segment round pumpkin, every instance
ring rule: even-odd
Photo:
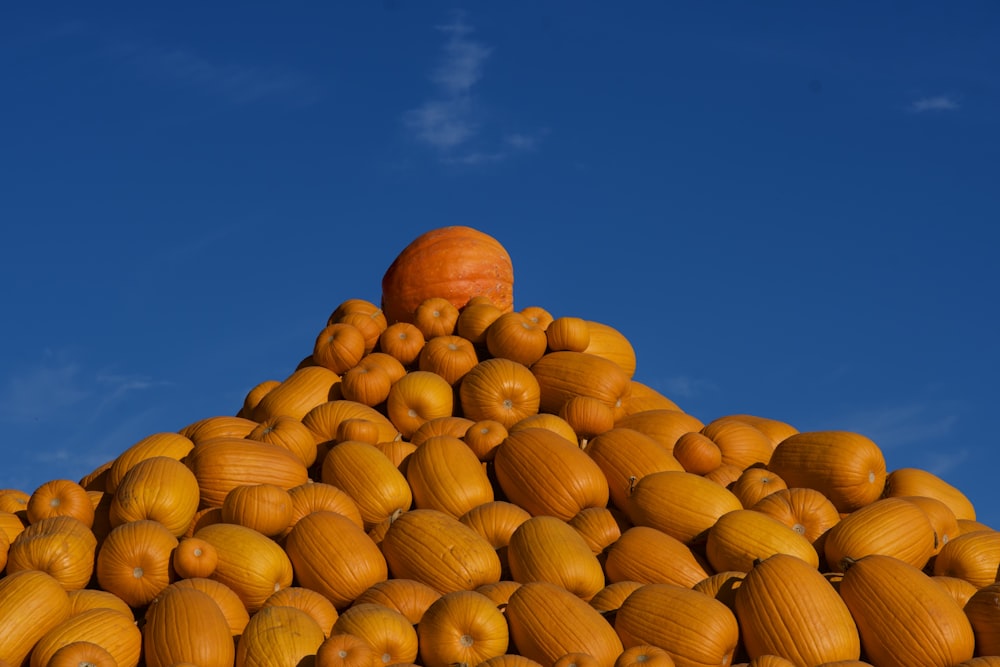
[[[444,297],[461,310],[474,296],[485,296],[504,313],[513,310],[513,266],[507,250],[492,236],[468,226],[449,226],[425,232],[410,242],[393,261],[383,276],[381,305],[388,322],[412,321],[417,306],[429,297]]]
[[[480,593],[472,591],[456,591],[442,596],[428,607],[417,626],[421,664],[425,667],[445,667],[456,664],[476,665],[489,658],[505,654],[508,647],[509,636],[507,622],[503,613],[492,600]]]
[[[252,616],[236,646],[235,667],[297,667],[313,657],[327,636],[314,617],[298,607],[270,605],[263,607]]]

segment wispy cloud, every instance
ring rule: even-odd
[[[473,89],[483,78],[486,63],[493,53],[492,47],[473,38],[474,28],[469,25],[462,14],[458,14],[449,24],[435,26],[446,38],[441,59],[428,75],[435,93],[418,106],[403,113],[403,122],[415,140],[439,152],[442,161],[449,164],[476,165],[497,162],[515,154],[535,149],[543,133],[532,134],[521,132],[508,133],[493,139],[490,148],[472,147],[473,142],[482,139],[484,126],[483,115]]]
[[[669,398],[683,398],[688,399],[700,396],[716,391],[718,388],[714,383],[706,379],[700,378],[694,378],[686,376],[676,376],[657,380],[654,388],[656,388]]]
[[[952,96],[948,95],[938,95],[940,96],[923,97],[913,101],[909,107],[910,111],[916,113],[950,111],[958,110],[960,106],[959,102]]]
[[[43,361],[38,365],[11,376],[0,389],[0,422],[11,423],[27,423],[40,420],[50,414],[65,410],[82,402],[90,396],[90,392],[81,381],[81,367],[77,362],[65,359],[51,352],[47,352]]]
[[[870,438],[883,449],[887,449],[924,442],[939,440],[950,435],[959,419],[958,411],[953,406],[917,402],[915,403],[863,410],[845,415],[830,423],[830,427],[860,433]]]

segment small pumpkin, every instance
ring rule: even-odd
[[[417,626],[420,661],[426,667],[447,667],[454,664],[477,665],[486,659],[505,654],[508,648],[509,634],[505,616],[495,603],[483,594],[473,591],[456,591],[442,596],[428,607]]]

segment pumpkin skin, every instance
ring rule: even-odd
[[[730,662],[739,640],[739,629],[735,615],[726,605],[700,592],[670,584],[647,584],[632,592],[624,601],[615,616],[614,626],[625,648],[640,644],[650,644],[661,647],[669,653],[678,667],[700,667],[706,665],[726,665]]]
[[[479,362],[477,353],[473,345],[469,340],[457,335],[447,335],[430,338],[422,349],[417,361],[419,370],[433,372],[442,376],[450,385],[455,386],[467,372]]]
[[[428,607],[417,627],[420,661],[426,667],[447,667],[454,664],[476,665],[489,658],[502,655],[507,651],[509,638],[507,622],[503,613],[494,602],[484,595],[473,591],[457,591],[442,596]]]
[[[35,644],[50,630],[60,624],[68,617],[70,605],[66,591],[55,578],[41,570],[24,570],[8,574],[0,580],[0,661],[5,661],[11,665],[22,665]]]
[[[779,490],[759,500],[751,509],[761,512],[779,520],[807,538],[815,547],[818,539],[840,520],[840,515],[833,503],[818,490],[802,487]]]
[[[958,577],[971,583],[979,589],[995,582],[1000,568],[1000,532],[988,529],[963,534],[946,543],[934,559],[933,574]]]
[[[284,606],[296,608],[310,615],[318,624],[323,631],[325,636],[329,636],[338,614],[334,606],[327,598],[317,591],[300,586],[291,586],[275,592],[265,600],[263,608],[270,606]]]
[[[525,418],[538,413],[540,398],[540,389],[536,378],[529,368],[510,359],[495,358],[481,361],[466,374],[459,385],[459,400],[462,411],[466,417],[475,421],[491,420],[499,423],[507,429]]]
[[[110,532],[102,544],[97,556],[96,569],[97,580],[104,590],[114,593],[132,607],[141,607],[151,602],[173,580],[174,574],[171,568],[171,556],[179,541],[164,525],[152,520],[140,520],[119,525]]]
[[[584,450],[601,469],[608,481],[610,502],[619,510],[626,511],[631,488],[640,479],[650,473],[670,470],[683,472],[683,468],[673,455],[658,444],[652,437],[634,429],[616,427],[598,435],[587,443]]]
[[[235,649],[229,625],[217,603],[206,593],[191,587],[170,587],[157,596],[145,611],[143,633],[143,653],[146,667],[167,667],[184,662],[196,664],[200,667],[230,667],[234,664]]]
[[[242,525],[253,529],[269,537],[275,537],[286,532],[291,523],[293,514],[292,500],[288,491],[280,486],[265,483],[235,486],[226,496],[222,506],[222,518],[224,522]]]
[[[755,560],[763,559],[778,553],[788,554],[803,560],[815,569],[819,567],[819,555],[808,539],[783,523],[762,513],[747,509],[738,509],[722,515],[708,531],[705,547],[707,559],[715,571],[750,571]]]
[[[150,519],[161,523],[176,536],[184,534],[197,512],[200,499],[198,481],[193,472],[182,462],[167,456],[155,456],[136,463],[122,478],[112,498],[109,509],[109,518],[112,527],[131,521]]]
[[[92,609],[100,608],[105,609],[111,609],[133,618],[132,608],[120,598],[110,592],[95,588],[73,590],[66,593],[70,601],[70,616]]]
[[[605,507],[584,508],[571,518],[568,522],[584,539],[595,555],[600,555],[622,536],[622,531],[631,526],[621,512]]]
[[[66,590],[83,589],[89,582],[94,570],[97,539],[87,526],[69,515],[56,515],[29,525],[18,535],[6,553],[8,574],[19,571],[36,569],[44,571],[58,580]]]
[[[701,433],[713,440],[719,448],[722,456],[722,464],[732,464],[744,469],[757,465],[765,465],[770,458],[774,445],[766,435],[751,425],[740,421],[721,419],[710,422],[702,428]]]
[[[46,665],[50,667],[118,667],[118,663],[108,651],[99,645],[89,641],[76,641],[62,646],[52,654]]]
[[[976,520],[976,512],[972,503],[964,493],[938,476],[928,471],[916,468],[899,468],[892,471],[886,476],[885,495],[889,497],[910,496],[926,496],[940,500],[951,508],[957,519]]]
[[[105,476],[106,492],[113,494],[121,480],[131,467],[140,461],[155,456],[168,456],[181,461],[194,447],[194,442],[184,434],[168,432],[149,434],[129,447],[115,458]]]
[[[547,350],[547,338],[544,329],[519,312],[512,312],[503,314],[494,321],[486,331],[486,347],[492,357],[509,359],[529,367],[543,356]]]
[[[739,499],[729,490],[704,477],[687,472],[663,471],[646,475],[636,483],[629,498],[627,512],[633,524],[656,528],[687,544],[702,538],[721,516],[731,511],[743,509]]]
[[[397,577],[415,579],[437,590],[443,594],[457,590],[471,590],[483,584],[498,581],[502,575],[499,557],[490,543],[478,533],[446,513],[430,509],[415,509],[403,513],[390,524],[381,543],[381,548],[391,572]]]
[[[242,600],[249,613],[253,614],[262,606],[267,597],[277,590],[290,586],[293,579],[293,567],[286,552],[275,542],[255,530],[236,524],[217,523],[202,527],[193,536],[212,544],[218,555],[217,565],[211,577],[232,589]]]
[[[357,504],[347,492],[333,485],[320,482],[310,482],[288,490],[292,501],[292,518],[286,534],[291,531],[297,521],[308,514],[316,511],[327,510],[341,514],[352,520],[358,527],[364,529],[365,525]]]
[[[532,364],[530,368],[538,381],[540,389],[540,411],[559,414],[565,402],[576,396],[582,395],[599,399],[620,415],[631,388],[629,375],[617,364],[605,358],[583,352],[560,351],[549,352]]]
[[[94,525],[94,507],[85,488],[76,482],[66,479],[55,479],[43,483],[30,495],[26,507],[26,515],[29,523],[35,523],[43,519],[55,516],[71,516],[90,528]]]
[[[503,312],[513,311],[513,265],[506,249],[492,236],[467,226],[448,226],[425,232],[410,242],[393,261],[382,277],[381,307],[389,324],[400,321],[412,322],[415,311],[421,302],[430,297],[444,297],[460,310],[475,296],[484,296]]]
[[[390,517],[395,511],[405,511],[411,508],[413,500],[412,492],[406,478],[384,454],[372,445],[347,440],[336,445],[327,453],[323,461],[321,473],[322,482],[343,490],[355,501],[367,530]]]
[[[845,431],[799,432],[780,442],[774,449],[767,467],[781,477],[788,487],[807,487],[819,490],[830,499],[840,512],[851,512],[867,505],[880,498],[885,487],[887,473],[883,453],[873,441],[861,434]]]
[[[626,598],[635,590],[645,585],[645,583],[636,581],[616,581],[608,584],[592,597],[589,602],[592,607],[600,612],[610,618],[606,613],[617,611]]]
[[[408,438],[424,423],[433,419],[453,415],[454,393],[449,382],[436,373],[417,370],[409,373],[395,382],[390,389],[385,405],[386,413],[393,425],[402,435],[404,439]]]
[[[198,577],[177,580],[167,588],[192,588],[208,595],[216,604],[222,612],[233,637],[237,637],[242,634],[244,628],[249,621],[250,615],[240,597],[234,590],[222,583],[213,579]]]
[[[46,667],[59,649],[74,642],[87,641],[96,644],[109,652],[119,667],[136,667],[139,662],[142,644],[142,635],[135,623],[131,612],[127,615],[112,609],[92,609],[70,617],[46,633],[33,648],[30,658],[30,667]]]
[[[585,600],[589,599],[605,586],[605,575],[600,562],[587,543],[575,529],[563,520],[550,516],[535,516],[521,523],[512,534],[507,549],[507,559],[513,580],[523,583],[530,581],[546,581],[560,586]]]
[[[432,436],[419,445],[409,457],[406,468],[406,478],[412,491],[415,507],[437,509],[457,518],[477,506],[494,500],[493,488],[485,470],[478,458],[459,438],[446,435]]]
[[[935,667],[948,667],[974,656],[975,637],[969,620],[954,598],[919,569],[892,556],[872,554],[849,563],[839,584],[839,591],[858,627],[864,653],[873,664],[888,667],[923,665]],[[912,641],[919,636],[920,642]]]
[[[964,606],[964,612],[972,625],[976,640],[976,656],[1000,656],[1000,583],[992,583],[975,591]]]
[[[285,547],[297,578],[301,585],[322,593],[339,611],[347,607],[359,595],[372,585],[387,578],[388,571],[385,559],[377,546],[366,533],[347,517],[330,511],[317,511],[301,518],[286,538]]]
[[[441,593],[428,585],[413,579],[391,578],[374,584],[358,596],[351,605],[368,603],[381,605],[394,609],[402,614],[414,625],[418,625],[428,607],[441,597]]]
[[[672,450],[674,456],[687,472],[702,475],[710,473],[722,465],[722,454],[717,444],[709,437],[699,432],[687,432],[677,438]]]
[[[614,667],[675,667],[674,661],[666,651],[658,647],[651,645],[635,645],[624,650],[616,660]]]
[[[608,481],[596,462],[572,442],[549,430],[541,428],[528,428],[510,433],[497,449],[493,463],[497,481],[507,498],[533,515],[550,515],[567,521],[586,507],[606,507],[609,497]]]
[[[333,634],[347,633],[359,637],[367,642],[375,650],[375,664],[391,665],[401,663],[413,663],[418,657],[418,638],[415,628],[405,616],[394,609],[379,604],[363,603],[352,606],[341,614],[334,625]]]
[[[302,367],[294,371],[277,386],[273,388],[263,396],[252,412],[252,419],[260,424],[281,415],[285,415],[301,421],[313,407],[334,399],[338,392],[337,387],[340,381],[340,376],[332,370],[319,365]]]
[[[812,665],[840,660],[857,660],[860,656],[861,645],[857,628],[848,608],[834,588],[814,566],[792,555],[777,554],[754,564],[735,592],[735,611],[740,624],[744,645],[751,659],[768,654],[781,655],[796,664]]]
[[[214,571],[218,561],[218,554],[211,544],[203,540],[192,537],[188,537],[181,540],[172,553],[172,562],[174,570],[181,578],[204,577],[209,577]]]
[[[569,652],[583,652],[594,656],[601,667],[613,667],[615,659],[624,649],[622,642],[615,630],[596,609],[569,591],[549,582],[529,582],[523,584],[512,593],[506,609],[511,641],[522,655],[543,664],[550,665]]]
[[[315,654],[327,635],[314,618],[300,608],[285,606],[265,606],[252,616],[237,644],[235,660],[235,667],[296,667]]]
[[[779,476],[763,467],[750,467],[745,469],[739,478],[733,484],[730,489],[740,500],[744,507],[748,509],[752,508],[763,498],[779,490],[786,489],[787,486]]]
[[[366,640],[348,633],[341,633],[328,636],[317,650],[315,660],[315,667],[372,667],[378,657],[374,650]]]
[[[609,582],[633,581],[643,583],[669,583],[686,587],[690,587],[709,576],[706,565],[686,544],[669,535],[654,528],[643,526],[632,526],[621,533],[621,537],[608,547],[605,568]]]
[[[675,445],[680,437],[686,433],[697,432],[704,428],[704,423],[695,417],[677,409],[659,408],[654,409],[638,411],[619,418],[616,422],[616,426],[630,428],[638,430],[651,436],[672,453]],[[719,455],[721,463],[721,451]]]
[[[317,457],[317,449],[314,434],[301,421],[287,415],[280,415],[259,424],[245,436],[249,439],[283,447],[297,456],[307,468],[313,465]]]
[[[217,438],[202,443],[195,447],[185,459],[186,464],[198,480],[202,507],[222,507],[228,493],[238,486],[258,484],[273,484],[287,490],[308,481],[308,471],[299,458],[283,447],[241,438]]]
[[[936,545],[934,530],[925,512],[914,504],[900,498],[883,498],[847,515],[831,528],[824,540],[824,549],[828,568],[838,572],[843,571],[843,560],[848,557],[855,560],[863,556],[874,553],[896,557],[918,568],[923,568],[934,553]]]

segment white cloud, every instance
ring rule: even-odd
[[[913,101],[909,107],[911,111],[916,113],[940,111],[950,111],[959,109],[960,105],[954,97],[946,95],[924,97]]]
[[[491,140],[483,138],[484,127],[483,114],[473,90],[483,80],[485,64],[493,52],[492,47],[472,38],[474,30],[460,13],[452,22],[435,27],[446,36],[441,59],[428,75],[434,89],[432,95],[420,105],[403,113],[403,122],[415,140],[437,150],[443,163],[459,165],[479,165],[498,162],[516,154],[532,150],[537,146],[542,133],[509,132]],[[485,147],[476,144],[493,144]]]
[[[859,411],[845,416],[830,424],[830,428],[852,431],[867,436],[884,449],[945,438],[950,435],[959,418],[956,412],[947,405],[928,405],[921,402]]]

